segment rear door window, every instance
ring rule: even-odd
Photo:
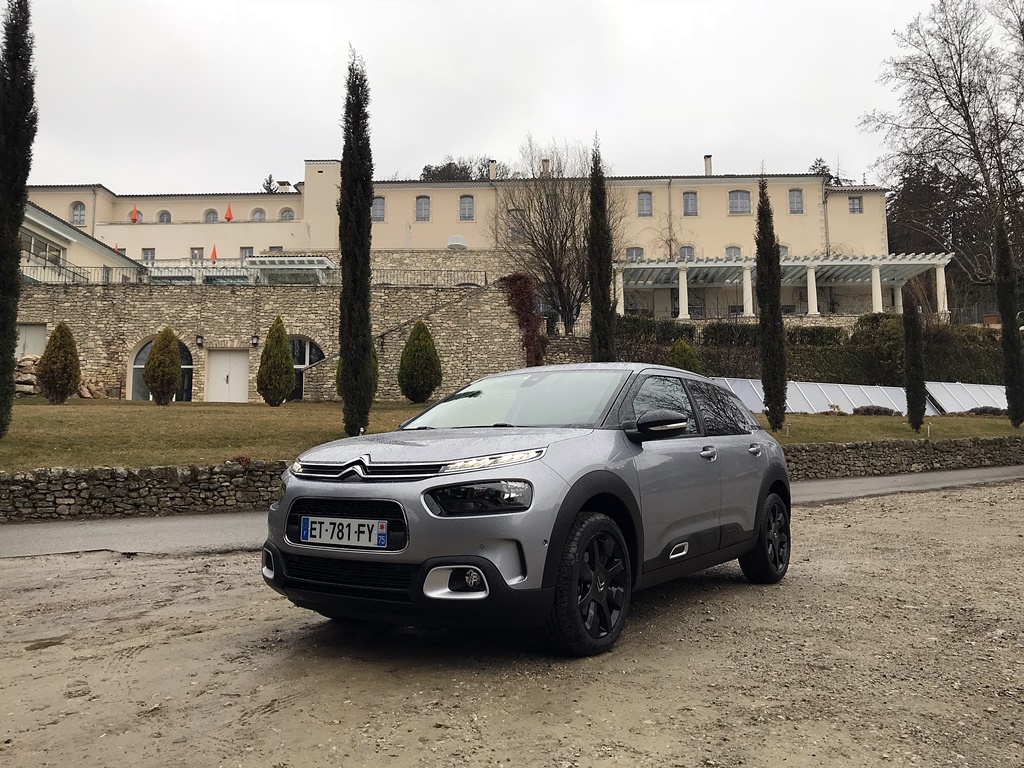
[[[690,381],[689,385],[704,423],[707,436],[717,436],[751,434],[754,421],[749,411],[727,391],[715,385],[700,381]]]

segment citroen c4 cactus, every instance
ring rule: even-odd
[[[612,648],[624,628],[633,592],[735,558],[751,582],[775,583],[785,576],[790,558],[790,490],[783,451],[736,396],[706,378],[673,368],[631,363],[606,363],[528,368],[479,379],[444,399],[390,433],[347,438],[310,449],[285,472],[282,498],[271,508],[261,567],[265,581],[297,605],[333,618],[411,623],[486,624],[544,628],[558,649],[574,655],[593,655]]]

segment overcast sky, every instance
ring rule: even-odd
[[[350,44],[365,59],[371,91],[371,126],[376,178],[416,178],[423,166],[450,154],[480,154],[513,160],[524,137],[589,141],[597,131],[613,175],[701,174],[705,153],[714,154],[714,173],[755,173],[763,161],[769,173],[805,172],[817,155],[852,178],[879,181],[872,168],[880,153],[880,138],[857,128],[862,113],[894,104],[893,94],[877,82],[883,60],[897,53],[892,34],[929,6],[927,0],[860,0],[855,3],[790,0],[361,0],[32,0],[40,123],[30,183],[101,183],[118,193],[257,191],[264,176],[300,182],[305,159],[340,159],[344,79]]]

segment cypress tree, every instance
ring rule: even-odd
[[[403,394],[414,403],[424,403],[442,382],[440,362],[432,337],[426,325],[420,320],[415,323],[402,353],[398,374],[398,383]]]
[[[779,243],[774,228],[773,213],[767,190],[767,180],[762,173],[758,185],[757,229],[755,237],[756,251],[756,289],[759,308],[759,324],[765,411],[771,430],[778,431],[785,421],[786,395],[786,343],[781,304],[781,271]]]
[[[375,400],[379,385],[379,362],[376,347],[371,341],[372,388],[372,396]],[[335,387],[338,394],[341,395],[342,391],[343,368],[340,355],[336,369]]]
[[[50,404],[61,404],[78,391],[81,378],[80,365],[76,345],[71,331],[65,323],[60,322],[52,332],[43,353],[36,365],[36,374],[38,383],[43,394]]]
[[[903,313],[905,390],[907,401],[907,418],[910,426],[919,433],[925,416],[927,394],[925,382],[923,336],[919,314],[912,301],[908,302],[905,296]]]
[[[344,141],[341,165],[341,192],[338,205],[342,284],[339,313],[339,347],[341,372],[339,392],[343,400],[344,428],[349,437],[356,435],[367,426],[373,394],[372,348],[370,312],[370,259],[371,225],[370,211],[373,194],[373,167],[368,120],[369,90],[364,63],[353,51],[350,56],[347,78],[347,90],[343,123]]]
[[[1003,354],[1004,383],[1009,419],[1015,428],[1024,422],[1024,352],[1021,335],[1016,319],[1019,306],[1017,291],[1017,280],[1016,269],[1004,222],[1000,219],[996,224],[995,283],[997,303],[1002,322],[1001,339]]]
[[[143,370],[143,378],[151,396],[157,405],[166,405],[172,402],[182,385],[182,373],[180,360],[179,339],[169,327],[165,327],[154,340]]]
[[[35,76],[32,63],[34,41],[30,29],[29,0],[8,0],[3,29],[3,44],[0,50],[0,439],[7,433],[13,411],[17,312],[21,284],[19,270],[21,255],[20,229],[27,200],[26,186],[32,159],[32,145],[35,137],[38,118],[34,95]]]
[[[282,319],[278,315],[269,330],[262,353],[257,374],[257,390],[267,404],[273,407],[279,406],[295,388],[296,382],[294,365],[286,329]]]
[[[590,211],[587,256],[589,291],[591,302],[591,355],[594,362],[615,361],[615,307],[612,292],[613,266],[613,239],[609,221],[606,183],[599,144],[596,137],[592,153],[592,164],[590,176]]]

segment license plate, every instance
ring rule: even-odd
[[[367,520],[326,517],[302,516],[300,526],[300,539],[302,543],[368,548],[387,548],[387,520]]]

